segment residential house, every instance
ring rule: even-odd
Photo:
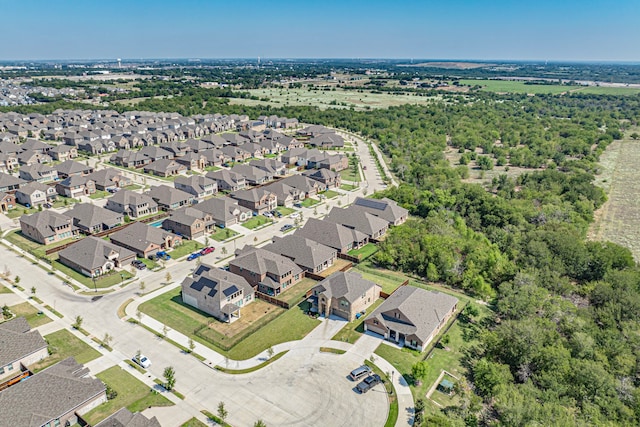
[[[114,244],[132,251],[139,257],[144,258],[154,255],[159,251],[171,250],[182,243],[182,238],[176,234],[139,222],[132,222],[130,225],[110,235],[110,241]]]
[[[304,199],[305,197],[304,193],[298,189],[290,186],[282,181],[277,181],[262,188],[276,195],[277,203],[280,206],[290,207],[294,204]]]
[[[222,133],[224,134],[220,135],[228,144],[235,146],[239,146],[249,142],[251,141],[246,137],[236,133]]]
[[[217,182],[214,180],[205,176],[191,175],[193,176],[178,176],[174,181],[174,185],[176,189],[186,192],[192,195],[196,200],[201,201],[217,193],[218,189]]]
[[[273,177],[285,175],[287,171],[286,166],[284,163],[276,159],[266,158],[268,159],[255,159],[250,161],[249,164],[251,166],[256,167],[266,172]]]
[[[359,206],[362,210],[381,218],[389,222],[389,225],[397,226],[405,222],[408,216],[408,210],[400,206],[394,201],[388,198],[376,199],[357,197],[354,203],[355,206]]]
[[[160,209],[166,211],[178,209],[182,207],[191,205],[195,199],[193,195],[181,190],[163,184],[163,185],[151,187],[150,190],[145,193],[155,201]]]
[[[304,196],[302,199],[306,198],[310,198],[316,196],[318,192],[322,190],[321,186],[318,181],[314,180],[303,175],[293,175],[288,177],[281,180],[280,182],[284,183],[301,191]]]
[[[65,179],[71,176],[77,175],[78,176],[85,176],[90,174],[94,172],[93,167],[71,160],[67,160],[63,162],[52,167],[57,170],[59,179]]]
[[[369,331],[382,335],[385,339],[422,352],[456,311],[458,300],[454,297],[440,292],[430,291],[411,286],[401,286],[393,293],[364,320],[364,331]]]
[[[20,145],[21,151],[30,151],[42,154],[46,154],[50,150],[54,147],[53,146],[45,143],[36,139],[29,138],[25,142]]]
[[[23,372],[27,370],[27,367],[47,357],[48,355],[48,344],[37,330],[31,330],[30,326],[24,317],[18,317],[0,324],[0,341],[3,345],[0,348],[0,389],[3,389],[5,385],[13,379],[21,376]]]
[[[322,134],[328,134],[335,133],[335,131],[324,126],[320,125],[311,125],[297,131],[297,135],[298,134],[303,136],[314,137],[318,136]]]
[[[42,245],[46,245],[64,240],[76,235],[78,231],[69,217],[54,211],[37,212],[31,215],[22,215],[20,218],[20,227],[22,234]]]
[[[207,167],[208,163],[208,159],[203,153],[199,153],[191,152],[184,155],[175,159],[175,162],[184,166],[188,170],[203,170]]]
[[[113,243],[94,236],[88,236],[78,241],[58,252],[59,262],[88,277],[97,277],[107,273],[117,268],[122,268],[130,264],[135,258],[135,253],[123,247],[116,245]]]
[[[78,157],[77,147],[73,146],[67,145],[58,145],[51,149],[48,153],[52,158],[53,160],[60,161],[64,161],[73,159]]]
[[[58,172],[51,167],[43,164],[36,163],[30,166],[25,166],[21,167],[19,173],[19,177],[27,181],[34,181],[43,183],[46,182],[56,181],[58,178]]]
[[[276,296],[297,283],[304,277],[304,273],[302,269],[290,259],[281,255],[262,249],[247,247],[241,251],[235,259],[229,262],[229,271],[245,278],[248,283],[260,292],[272,296]]]
[[[243,145],[242,144],[242,149],[248,152],[251,156],[252,157],[257,158],[261,158],[264,154],[268,154],[268,150],[267,150],[259,144],[253,143],[247,143]]]
[[[19,163],[17,155],[11,154],[0,153],[0,172],[5,173],[9,173],[15,170],[19,167]]]
[[[131,178],[125,176],[121,171],[108,167],[94,172],[86,177],[90,179],[95,183],[96,190],[106,191],[106,190],[118,188],[124,188],[133,184]]]
[[[39,152],[31,151],[23,151],[17,155],[17,160],[20,165],[28,165],[26,166],[42,163],[51,163],[52,159],[48,154],[44,154]]]
[[[86,203],[78,203],[63,214],[72,219],[73,224],[80,231],[86,234],[92,234],[111,229],[124,223],[124,218],[122,213],[118,213],[102,207]]]
[[[26,181],[8,174],[0,173],[0,192],[15,192],[21,185],[26,184]]]
[[[187,170],[186,166],[174,160],[166,159],[161,159],[144,166],[144,172],[158,176],[167,177],[177,175]]]
[[[312,289],[313,309],[328,318],[332,315],[338,316],[350,322],[355,320],[357,316],[364,314],[367,308],[371,306],[380,296],[381,286],[369,280],[364,279],[359,273],[353,272],[336,272],[320,282]]]
[[[216,146],[204,140],[189,139],[183,143],[184,146],[189,148],[191,152],[197,153],[214,148]]]
[[[232,193],[231,197],[237,200],[239,205],[250,209],[258,214],[270,211],[275,210],[277,206],[277,196],[264,188],[255,188],[250,190],[242,190]]]
[[[338,208],[334,207],[324,219],[324,220],[340,224],[346,227],[354,229],[367,235],[370,239],[379,239],[387,232],[389,225],[387,221],[371,214],[363,209],[359,206],[352,205],[346,208]]]
[[[131,151],[122,149],[117,151],[118,152],[111,156],[109,161],[113,164],[120,166],[127,167],[139,168],[150,164],[153,160],[147,156],[137,151]]]
[[[224,146],[218,149],[224,156],[225,162],[244,162],[250,158],[251,158],[251,154],[247,151],[239,147],[233,146]]]
[[[292,148],[285,152],[281,155],[280,160],[287,165],[307,166],[307,154],[309,150],[302,148]]]
[[[151,159],[151,161],[166,160],[170,160],[174,158],[173,153],[169,151],[159,147],[151,146],[146,146],[140,149],[139,153],[142,154]]]
[[[304,226],[296,230],[294,235],[301,236],[317,242],[337,250],[338,253],[345,254],[354,249],[358,249],[368,243],[368,236],[361,232],[330,221],[322,220],[310,217],[307,221]]]
[[[317,181],[321,184],[322,191],[331,189],[332,188],[339,188],[341,184],[341,175],[338,173],[330,169],[326,169],[322,168],[324,169],[311,170],[303,172],[303,175],[308,177]]]
[[[312,147],[325,149],[338,148],[344,148],[344,138],[336,133],[322,133],[312,138],[308,143]]]
[[[241,308],[254,301],[255,293],[253,287],[242,277],[233,273],[205,264],[201,264],[195,270],[192,277],[187,276],[181,284],[183,302],[209,314],[224,322],[231,322],[240,317]]]
[[[209,167],[213,166],[218,167],[222,165],[222,164],[226,162],[224,154],[219,150],[215,149],[208,150],[199,152],[206,160],[206,166],[204,167]]]
[[[312,154],[307,156],[307,168],[311,169],[315,168],[320,169],[329,169],[338,172],[347,169],[349,166],[349,162],[348,157],[342,154],[330,154],[326,152],[321,152],[318,154]],[[310,152],[314,150],[309,150]]]
[[[128,216],[133,219],[158,213],[158,205],[149,195],[137,193],[129,190],[121,190],[108,199],[105,208],[121,213]]]
[[[298,265],[306,271],[317,274],[332,266],[337,256],[337,251],[334,249],[301,236],[289,235],[282,238],[274,237],[271,243],[262,248],[264,249],[279,254],[291,259]]]
[[[238,202],[228,197],[220,197],[218,198],[212,198],[194,205],[193,208],[201,211],[210,214],[216,225],[222,228],[228,227],[235,224],[239,224],[251,218],[252,216],[252,210],[239,206]]]
[[[245,178],[245,182],[249,184],[255,186],[264,184],[272,180],[273,176],[264,170],[253,166],[247,165],[235,165],[229,170],[240,175],[241,175]]]
[[[194,239],[213,232],[215,224],[212,215],[192,207],[185,207],[172,212],[169,217],[162,222],[162,228],[190,239]]]
[[[133,413],[126,408],[122,408],[116,412],[94,426],[97,427],[161,427],[161,424],[155,416],[149,419],[139,412]]]
[[[220,191],[236,191],[244,189],[246,186],[246,182],[244,177],[239,174],[226,169],[222,169],[217,171],[209,172],[205,175],[208,178],[215,180]]]
[[[83,415],[92,409],[107,401],[106,388],[101,380],[89,377],[89,370],[80,365],[71,357],[31,376],[28,380],[20,382],[0,392],[0,405],[2,412],[0,423],[3,427],[18,426],[63,426],[76,424],[78,415]]]
[[[54,201],[57,197],[56,187],[36,182],[32,182],[21,186],[21,188],[14,193],[17,202],[25,206],[35,206]]]
[[[55,187],[58,194],[67,197],[74,198],[78,198],[82,196],[88,196],[96,192],[95,182],[87,176],[83,176],[73,175],[57,183]]]
[[[16,207],[16,198],[14,194],[1,192],[3,193],[0,193],[0,212],[3,213],[8,213],[8,212]]]
[[[285,151],[286,150],[299,149],[303,149],[304,147],[304,142],[300,141],[293,137],[287,136],[284,137],[277,140],[277,142],[283,146]]]

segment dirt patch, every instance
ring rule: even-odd
[[[232,337],[244,331],[250,326],[268,316],[270,318],[277,312],[282,312],[282,309],[279,308],[262,300],[256,299],[255,301],[241,308],[241,317],[233,322],[229,323],[218,321],[213,321],[209,323],[209,328],[227,337]]]

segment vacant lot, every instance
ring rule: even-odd
[[[608,200],[596,213],[596,218],[589,233],[589,239],[611,241],[629,248],[632,252],[636,261],[640,260],[640,182],[637,178],[637,166],[640,161],[640,141],[635,141],[628,136],[639,129],[634,129],[627,132],[623,141],[614,141],[600,158],[601,173],[596,179],[596,184],[600,186],[607,192]]]

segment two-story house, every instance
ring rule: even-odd
[[[275,194],[263,188],[255,188],[250,190],[243,190],[232,193],[231,197],[238,201],[238,204],[259,214],[270,211],[275,210],[277,206],[277,198]]]
[[[381,286],[371,281],[365,279],[359,274],[355,272],[336,272],[320,282],[312,289],[313,299],[313,307],[319,313],[327,317],[334,315],[350,321],[355,320],[357,314],[362,313],[376,301],[380,297]]]
[[[191,175],[193,176],[179,176],[174,181],[174,185],[176,189],[186,192],[192,195],[196,200],[201,201],[216,194],[218,190],[217,182],[216,181],[205,176]]]
[[[158,213],[158,205],[150,196],[134,192],[130,190],[120,190],[107,200],[105,208],[121,213],[128,216],[133,219]]]
[[[20,217],[20,221],[21,231],[23,235],[41,244],[45,245],[61,241],[71,237],[77,234],[77,228],[73,226],[72,221],[69,217],[53,211],[44,210],[46,211],[37,212],[31,215],[24,215]]]
[[[245,278],[247,282],[260,292],[272,296],[276,296],[288,289],[297,283],[304,277],[304,273],[302,269],[290,259],[275,253],[261,249],[250,247],[246,247],[244,250],[240,251],[237,257],[233,260],[229,262],[229,268],[231,272],[239,275]]]

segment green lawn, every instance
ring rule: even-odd
[[[185,240],[181,245],[177,247],[169,253],[173,259],[177,259],[196,251],[201,249],[205,246],[196,241],[190,240]]]
[[[32,208],[27,208],[20,205],[17,206],[17,207],[13,209],[6,213],[5,214],[8,218],[13,219],[17,218],[23,215],[29,215],[34,213],[38,211],[38,209]]]
[[[354,171],[353,167],[349,167],[339,172],[342,179],[343,180],[354,182],[359,182],[360,180],[360,175]]]
[[[214,166],[207,166],[206,168],[205,166],[205,171],[216,171],[221,169],[220,167]]]
[[[327,190],[327,191],[320,193],[320,194],[324,195],[327,199],[331,199],[340,195],[341,194],[336,191],[332,190]]]
[[[96,192],[90,195],[89,198],[94,199],[99,199],[104,198],[110,196],[110,193],[106,191],[102,190],[96,190]]]
[[[232,229],[228,228],[224,228],[224,229],[217,227],[216,226],[214,233],[211,234],[210,237],[215,240],[219,242],[221,242],[234,237],[240,234]]]
[[[87,413],[83,417],[89,424],[94,425],[103,420],[123,407],[125,407],[132,412],[138,412],[153,406],[173,406],[172,402],[152,389],[118,366],[115,366],[95,375],[101,380],[117,392],[117,396]]]
[[[87,363],[101,356],[99,352],[88,345],[78,338],[68,330],[64,329],[52,333],[44,337],[48,344],[50,354],[47,358],[29,367],[33,371],[39,371],[69,357],[74,357],[77,362],[83,364]]]
[[[310,198],[306,198],[305,200],[301,202],[301,206],[309,208],[321,202],[320,201],[316,199]]]
[[[374,254],[378,250],[378,246],[375,244],[371,243],[367,243],[366,245],[358,249],[355,249],[348,252],[349,255],[356,257],[360,257],[361,260],[367,259],[369,257]]]
[[[112,271],[104,275],[98,277],[95,281],[95,288],[106,288],[123,283],[123,282],[135,276],[125,269],[116,271],[112,270]],[[64,274],[78,281],[92,290],[94,287],[94,281],[90,278],[64,265],[57,260],[52,262],[52,266]]]
[[[151,260],[147,258],[140,258],[138,257],[137,259],[145,264],[148,269],[151,270],[155,269],[155,268],[159,267],[159,264],[153,260]]]
[[[280,213],[282,216],[286,216],[296,211],[295,210],[295,209],[287,207],[282,206],[278,206],[276,209],[276,211]]]
[[[124,188],[128,190],[135,191],[143,188],[143,186],[141,185],[135,184],[131,184],[131,185],[124,187]]]
[[[248,229],[254,229],[256,228],[273,222],[272,220],[262,215],[257,215],[248,220],[242,224],[242,226]]]
[[[207,427],[208,425],[200,421],[196,418],[194,417],[189,420],[181,425],[180,427]]]
[[[382,299],[378,299],[367,309],[365,315],[361,316],[360,318],[346,324],[332,339],[333,340],[347,342],[352,344],[356,342],[364,332],[364,326],[363,324],[366,317],[372,312],[380,305],[385,301]]]
[[[358,186],[350,184],[341,184],[340,187],[341,189],[346,191],[350,191],[354,190],[358,188]]]
[[[27,321],[31,328],[35,328],[44,324],[48,323],[53,321],[49,317],[44,314],[38,314],[38,309],[29,303],[25,302],[10,307],[11,312],[17,317],[24,317]]]
[[[404,282],[408,278],[400,273],[394,272],[387,270],[383,270],[373,267],[369,261],[365,261],[358,264],[354,267],[354,271],[360,273],[365,279],[373,281],[381,286],[383,292],[390,293],[392,292]]]
[[[10,289],[7,287],[0,284],[0,294],[8,293],[12,293],[11,289]]]
[[[278,299],[286,302],[290,304],[295,304],[300,302],[306,294],[306,292],[315,286],[317,282],[315,280],[305,277],[299,282],[287,289],[277,297]]]
[[[59,196],[57,200],[52,204],[53,208],[60,208],[66,206],[70,206],[76,203],[79,203],[80,201],[76,199]]]
[[[464,85],[477,86],[481,86],[483,91],[506,93],[545,94],[558,94],[576,89],[579,87],[554,84],[545,85],[533,84],[527,84],[523,81],[491,80],[482,80],[464,79],[459,82]]]
[[[4,238],[15,245],[39,258],[45,258],[45,250],[53,248],[73,241],[74,239],[70,238],[65,240],[48,245],[42,245],[28,238],[18,229],[7,234]],[[56,256],[54,255],[50,255],[49,258]]]

